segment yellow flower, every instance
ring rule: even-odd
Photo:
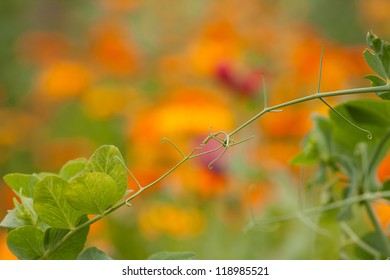
[[[140,229],[147,239],[156,239],[162,235],[167,235],[173,238],[179,239],[195,237],[203,232],[205,225],[205,220],[202,214],[198,210],[190,208],[184,208],[171,204],[166,204],[158,203],[142,209],[142,211],[138,218],[138,221]]]

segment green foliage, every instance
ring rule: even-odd
[[[56,176],[47,176],[38,183],[35,190],[34,205],[35,210],[42,219],[45,222],[49,225],[54,227],[66,229],[74,229],[80,218],[83,213],[70,206],[66,199],[65,194],[70,185],[68,182],[61,178]]]
[[[41,257],[44,253],[44,232],[37,228],[32,226],[22,226],[10,232],[7,237],[7,244],[9,248],[18,258],[23,259],[37,259]]]
[[[116,184],[118,189],[117,195],[117,199],[120,199],[124,194],[126,190],[127,186],[127,172],[126,168],[123,163],[124,161],[122,156],[120,152],[117,147],[110,145],[104,145],[97,149],[94,153],[89,160],[88,165],[88,170],[96,172],[101,172],[107,174],[112,177]]]
[[[196,260],[197,258],[196,254],[192,252],[159,252],[152,255],[147,259],[150,260]]]
[[[367,43],[370,48],[365,50],[363,55],[367,63],[379,76],[373,75],[368,75],[364,77],[370,80],[373,87],[385,85],[390,83],[390,44],[387,42],[379,38],[373,33],[369,32],[367,35]],[[390,99],[390,91],[385,92],[378,92],[377,95],[383,99],[388,100]]]
[[[88,248],[79,255],[77,259],[80,260],[112,260],[112,258],[107,255],[107,254],[95,247],[92,247]]]
[[[90,222],[85,214],[100,214],[117,203],[126,194],[127,182],[126,168],[123,164],[123,158],[118,149],[113,146],[106,145],[97,149],[89,160],[82,158],[69,161],[61,169],[58,175],[53,173],[25,174],[9,174],[4,177],[5,182],[10,186],[19,197],[19,200],[14,199],[14,209],[9,210],[7,214],[1,222],[0,226],[10,229],[7,239],[7,243],[11,251],[20,259],[78,259],[110,259],[104,253],[95,248],[91,248],[80,255],[88,236]]]
[[[17,195],[22,195],[28,197],[33,197],[34,191],[35,186],[39,180],[39,178],[35,175],[23,174],[17,173],[13,173],[5,176],[4,175],[4,180],[14,191]]]
[[[98,148],[89,159],[81,158],[69,161],[61,169],[58,173],[21,174],[15,173],[6,175],[4,179],[19,198],[14,200],[14,208],[7,213],[0,226],[8,228],[7,245],[16,256],[21,259],[112,259],[94,246],[82,252],[88,235],[90,225],[126,204],[146,189],[160,181],[187,160],[210,153],[208,152],[197,153],[212,138],[221,144],[222,152],[212,163],[219,159],[227,149],[246,140],[235,142],[231,137],[252,122],[269,112],[277,112],[280,108],[318,98],[329,96],[367,92],[371,89],[364,88],[313,95],[266,108],[229,134],[224,132],[211,134],[187,156],[173,143],[169,141],[183,156],[182,160],[160,178],[121,201],[127,194],[127,171],[122,155],[116,146],[104,145]],[[321,246],[334,235],[338,236],[336,247],[319,246],[318,251],[328,258],[334,258],[341,240],[338,227],[329,226],[329,219],[340,223],[351,239],[366,253],[377,256],[390,255],[390,244],[375,218],[368,199],[358,197],[364,194],[371,195],[379,191],[390,191],[389,182],[382,184],[376,179],[378,166],[390,148],[390,95],[387,86],[390,80],[390,45],[370,32],[366,38],[370,48],[363,53],[368,65],[378,74],[366,76],[374,87],[383,86],[373,90],[382,100],[359,100],[346,102],[332,109],[328,118],[318,116],[314,116],[314,128],[306,138],[304,150],[291,161],[293,165],[303,166],[318,165],[320,170],[309,184],[312,188],[319,185],[325,186],[326,197],[323,207],[333,206],[326,210],[320,211],[305,211],[321,213],[317,230],[322,234],[315,239]],[[360,202],[366,206],[368,214],[374,225],[376,231],[359,233],[360,238],[344,223],[354,220],[356,208],[360,209],[355,202]],[[159,252],[148,258],[169,260],[198,259],[193,252]],[[335,208],[335,202],[355,201],[350,203],[341,203]],[[88,221],[87,214],[96,214]],[[355,256],[364,256],[356,249]],[[217,137],[225,134],[225,139]],[[324,213],[332,208],[332,212]]]
[[[74,208],[88,214],[101,214],[108,208],[114,205],[123,194],[118,188],[114,180],[109,175],[98,172],[90,172],[74,179],[70,184],[66,191],[66,199]]]
[[[80,159],[71,160],[66,163],[61,169],[58,175],[66,180],[70,181],[77,176],[80,175],[86,171],[87,161],[88,163],[87,159],[83,158],[78,158]]]
[[[47,258],[57,260],[69,260],[76,259],[78,255],[82,250],[87,239],[88,234],[89,230],[89,226],[83,228],[67,239],[62,242],[63,238],[69,234],[70,230],[63,229],[53,228],[48,229],[45,233],[45,251],[51,251],[56,248]],[[80,223],[80,225],[88,221],[87,217],[83,217]]]

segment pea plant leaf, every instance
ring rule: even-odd
[[[12,253],[20,259],[31,260],[40,258],[44,253],[44,233],[39,229],[33,226],[23,226],[13,230],[8,234],[6,242],[8,247]]]
[[[76,177],[76,176],[80,175],[86,171],[86,166],[88,162],[87,159],[83,158],[79,158],[77,159],[71,160],[66,163],[61,169],[59,173],[59,176],[69,181]]]
[[[122,196],[122,190],[117,185],[112,177],[104,173],[98,172],[89,172],[81,176],[75,178],[70,184],[65,193],[67,201],[75,208],[87,214],[99,214],[103,212],[108,208],[116,203]]]
[[[44,241],[44,245],[46,250],[48,251],[55,247],[59,242],[62,242],[56,250],[52,251],[54,252],[48,256],[48,259],[57,260],[75,260],[82,250],[87,239],[89,231],[89,226],[81,229],[63,242],[62,239],[71,231],[67,229],[50,228],[45,232]],[[87,217],[83,216],[78,225],[79,225],[88,221]]]
[[[363,54],[365,60],[372,70],[378,74],[378,76],[374,75],[368,75],[364,77],[370,80],[373,87],[385,85],[390,83],[390,43],[387,42],[379,38],[373,33],[369,32],[366,37],[367,43],[370,48],[365,50]],[[385,92],[376,92],[377,96],[385,100],[390,100],[390,90]]]
[[[106,254],[106,253],[95,247],[92,247],[88,248],[80,254],[77,258],[79,260],[112,260],[112,258]]]
[[[37,176],[28,174],[13,173],[5,175],[4,177],[4,181],[8,184],[6,185],[10,186],[17,195],[23,195],[23,196],[32,198],[34,194],[34,189],[36,184],[38,183],[39,179]]]
[[[70,206],[65,197],[65,192],[69,187],[69,183],[65,180],[57,176],[47,176],[38,183],[35,189],[34,209],[38,214],[41,219],[49,225],[53,227],[67,229],[74,229],[83,213]]]
[[[0,225],[0,226],[5,227],[11,229],[17,228],[26,225],[30,225],[37,226],[43,230],[48,226],[41,222],[38,216],[33,207],[33,199],[21,196],[21,204],[15,197],[13,201],[15,208],[11,210],[8,210],[7,214],[4,218]]]
[[[118,194],[117,201],[124,195],[127,188],[127,172],[126,168],[123,164],[124,160],[118,148],[112,145],[103,145],[96,150],[93,154],[89,160],[88,165],[88,169],[91,171],[99,172],[107,174],[112,177],[116,184],[118,189],[117,196]]]

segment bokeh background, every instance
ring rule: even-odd
[[[143,185],[152,182],[180,160],[180,155],[170,146],[160,142],[166,136],[187,152],[201,143],[209,131],[232,130],[262,109],[261,72],[265,77],[269,104],[275,104],[316,92],[321,46],[325,47],[322,84],[322,92],[370,85],[361,77],[370,72],[362,57],[366,32],[372,30],[386,40],[390,39],[389,16],[390,0],[301,0],[297,1],[277,0],[158,0],[33,0],[0,0],[0,176],[13,172],[28,173],[44,171],[56,172],[67,160],[90,156],[99,145],[110,144],[118,146],[126,158],[127,164]],[[120,210],[92,226],[88,244],[100,248],[116,259],[144,259],[158,251],[193,251],[202,259],[307,259],[328,257],[316,253],[312,243],[314,232],[300,221],[291,221],[266,227],[256,227],[256,220],[288,213],[297,209],[299,198],[298,186],[316,170],[307,171],[302,179],[299,169],[289,166],[289,160],[299,152],[304,135],[311,129],[312,113],[327,114],[327,109],[316,101],[287,108],[283,112],[268,115],[237,134],[236,140],[255,135],[255,139],[233,148],[209,170],[208,165],[213,157],[204,157],[186,163],[155,187],[134,200],[131,207]],[[13,195],[2,180],[0,186],[0,219],[12,208]],[[15,259],[5,245],[6,231],[0,228],[0,259]],[[382,181],[390,174],[390,156],[380,166],[378,175]],[[386,206],[377,209],[384,227],[388,224],[390,212]],[[332,104],[338,104],[343,98],[328,100]],[[135,189],[136,185],[129,179],[129,189]],[[316,205],[307,195],[306,204]]]

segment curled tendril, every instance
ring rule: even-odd
[[[186,155],[184,153],[174,142],[167,138],[162,138],[161,141],[164,145],[167,142],[179,152],[183,157],[184,158],[186,158]]]
[[[221,158],[231,146],[234,146],[254,138],[254,136],[249,137],[244,139],[237,142],[235,140],[231,139],[230,134],[227,133],[223,131],[212,133],[209,130],[209,135],[206,137],[198,148],[195,148],[189,156],[189,158],[197,157],[203,155],[215,152],[221,149],[223,149],[223,151],[214,159],[208,164],[208,168],[211,169],[213,168],[213,164]],[[212,139],[219,143],[221,145],[220,146],[216,148],[202,153],[195,154],[194,155],[195,151],[203,149],[204,147],[211,139]]]
[[[348,119],[339,112],[321,97],[319,99],[331,110],[337,115],[349,124],[357,129],[366,133],[367,133],[367,137],[370,141],[373,137],[371,131],[365,129],[359,126]],[[324,47],[322,47],[320,61],[319,69],[319,73],[317,87],[317,93],[320,93],[321,82],[322,76],[322,69],[324,53]]]
[[[135,176],[126,165],[123,161],[122,159],[117,156],[113,157],[120,162],[126,169],[139,188],[139,189],[143,189],[142,185],[139,182],[136,178]]]

